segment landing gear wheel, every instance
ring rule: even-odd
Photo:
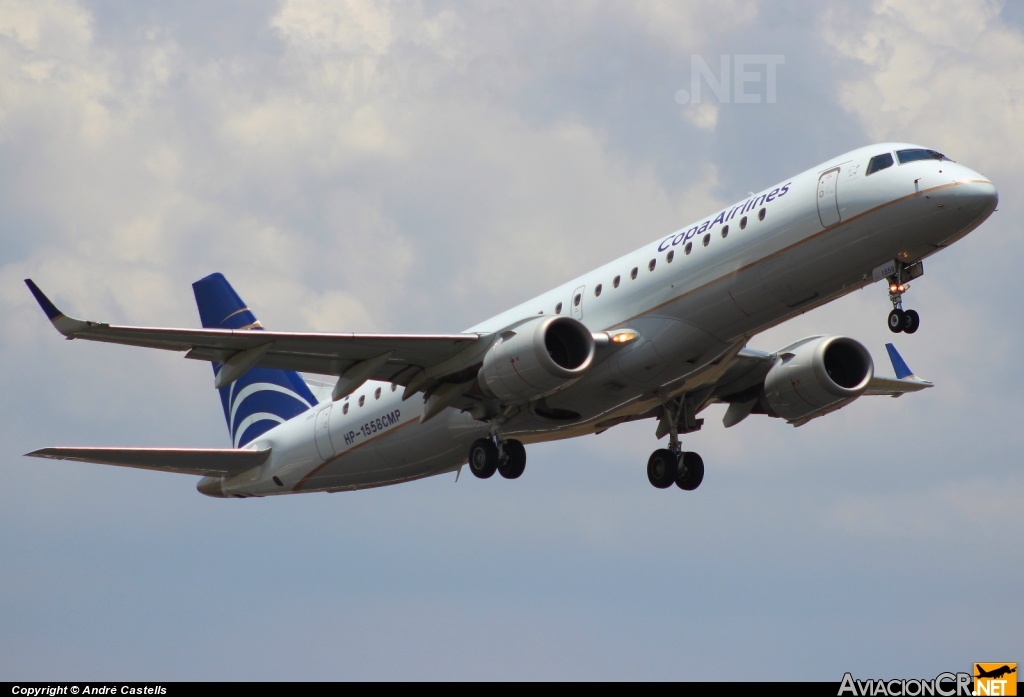
[[[484,438],[474,441],[470,449],[469,456],[469,466],[472,473],[477,477],[481,479],[485,479],[490,478],[494,474],[498,467],[498,451],[497,447],[492,440]]]
[[[891,332],[896,333],[903,332],[906,321],[905,317],[906,313],[899,309],[893,309],[888,316],[888,326]]]
[[[680,489],[691,491],[699,487],[704,477],[704,464],[702,459],[697,453],[691,452],[685,452],[681,454],[679,467],[675,482]]]
[[[902,327],[903,333],[912,334],[916,332],[920,325],[920,318],[918,313],[913,310],[908,310],[904,312],[904,321]]]
[[[663,489],[671,486],[675,480],[678,470],[678,459],[676,454],[669,450],[665,449],[659,449],[654,452],[649,459],[647,470],[649,480],[652,485],[658,488]]]
[[[499,465],[497,469],[500,475],[506,479],[515,479],[521,476],[524,472],[526,461],[526,453],[525,448],[522,443],[516,440],[506,440],[503,449],[506,456],[505,462]]]

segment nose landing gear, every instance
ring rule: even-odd
[[[908,280],[923,276],[923,265],[921,261],[911,265],[903,263],[896,264],[896,272],[887,277],[889,285],[889,297],[894,309],[888,315],[887,324],[891,332],[912,334],[916,332],[920,325],[920,316],[915,310],[903,310],[902,303],[902,296],[910,287]]]
[[[920,316],[915,310],[902,310],[902,294],[909,289],[909,284],[890,284],[890,296],[894,309],[889,313],[887,323],[891,332],[912,334],[917,331],[920,325]]]
[[[888,315],[888,328],[894,333],[898,333],[902,332],[912,334],[919,328],[920,322],[919,314],[913,310],[909,310],[905,311],[898,307]]]

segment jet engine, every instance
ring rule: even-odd
[[[854,339],[840,336],[825,336],[806,339],[777,352],[779,359],[766,375],[761,400],[765,412],[772,416],[777,416],[797,425],[845,406],[864,393],[873,377],[873,361],[867,349]]]
[[[477,379],[483,392],[505,403],[519,403],[542,397],[565,387],[584,374],[593,362],[595,351],[595,343],[592,334],[581,322],[568,317],[548,316],[535,319],[502,334],[499,342],[486,353]]]

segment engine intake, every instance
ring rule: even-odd
[[[864,393],[873,377],[873,362],[867,348],[853,339],[840,336],[807,338],[778,352],[779,359],[766,375],[762,397],[764,409],[770,416],[777,416],[797,425],[845,406]]]
[[[478,377],[479,385],[484,392],[507,404],[530,401],[558,391],[580,377],[590,366],[594,359],[595,345],[591,332],[580,322],[568,317],[547,316],[535,319],[503,334],[499,342],[486,353]]]

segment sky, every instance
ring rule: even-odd
[[[0,0],[0,391],[0,680],[680,679],[819,680],[932,677],[982,661],[1024,661],[1024,494],[1021,464],[1024,380],[1013,348],[1022,345],[1019,225],[1024,173],[1024,10],[997,0],[792,1],[491,3],[281,0],[277,2]],[[623,425],[597,436],[529,446],[526,475],[514,481],[444,475],[380,490],[220,501],[197,494],[194,477],[21,457],[50,445],[228,447],[228,435],[208,367],[166,352],[62,340],[21,283],[30,276],[70,315],[126,324],[198,326],[190,282],[223,271],[267,328],[300,331],[456,332],[852,147],[891,140],[921,143],[989,176],[1001,191],[998,211],[972,235],[932,258],[904,301],[923,316],[918,334],[893,338],[883,323],[890,306],[883,286],[871,286],[754,337],[749,346],[771,351],[809,334],[844,333],[869,346],[880,374],[890,373],[883,343],[894,340],[912,369],[937,387],[898,399],[867,398],[800,428],[757,415],[726,431],[717,405],[683,447],[702,453],[708,472],[698,491],[654,490],[645,477],[646,458],[657,446],[654,422]],[[740,89],[691,97],[695,64],[721,79],[722,58],[755,73]],[[768,62],[776,67],[774,100],[768,92]]]

